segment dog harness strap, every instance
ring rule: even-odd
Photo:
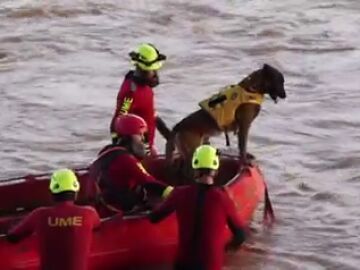
[[[225,136],[226,146],[229,147],[230,147],[230,141],[228,133],[228,130],[225,128],[224,132]]]

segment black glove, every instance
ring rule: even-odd
[[[235,251],[239,249],[243,242],[244,241],[238,240],[240,239],[232,238],[225,246],[225,250],[228,251]]]
[[[230,241],[230,242],[226,244],[225,249],[227,251],[234,251],[238,249],[242,244],[245,240],[245,232],[241,229],[237,229],[233,237]]]

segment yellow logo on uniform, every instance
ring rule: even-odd
[[[83,220],[82,216],[73,216],[69,217],[48,217],[48,226],[51,227],[78,227],[83,225]]]
[[[138,162],[137,165],[141,171],[145,174],[149,175],[149,174],[140,162]]]
[[[133,102],[133,98],[124,98],[124,100],[120,110],[120,114],[127,114],[130,109]]]

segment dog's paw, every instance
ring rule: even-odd
[[[240,157],[240,162],[242,166],[241,165],[241,169],[249,167],[254,167],[256,163],[255,164],[255,159],[250,159],[243,157],[241,159]]]
[[[246,159],[252,161],[254,161],[256,158],[253,154],[249,153],[246,154]]]
[[[255,162],[252,160],[248,160],[248,159],[244,161],[243,164],[244,166],[249,167],[254,167],[255,166]]]

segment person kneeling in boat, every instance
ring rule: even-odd
[[[168,216],[176,210],[177,219],[179,227],[179,241],[175,270],[218,270],[222,268],[224,253],[225,242],[224,229],[227,224],[234,236],[232,242],[229,243],[233,248],[241,245],[245,238],[244,225],[237,215],[235,205],[223,187],[214,186],[214,178],[219,167],[219,160],[218,151],[209,145],[202,145],[196,149],[193,155],[192,166],[195,171],[196,183],[192,185],[175,188],[166,201],[165,201],[149,215],[150,222],[156,223]]]
[[[144,119],[134,114],[126,114],[115,119],[114,126],[114,130],[117,135],[116,139],[112,144],[105,147],[100,153],[98,159],[90,166],[90,174],[100,191],[100,201],[110,209],[120,209],[125,212],[133,212],[145,205],[148,192],[155,196],[166,197],[173,188],[157,180],[145,170],[140,161],[147,155],[147,148],[145,140],[148,129]]]
[[[50,182],[50,189],[55,205],[50,207],[45,207],[37,208],[16,226],[8,232],[7,237],[8,240],[15,243],[34,233],[38,237],[40,256],[40,269],[65,270],[84,270],[88,269],[88,256],[90,249],[92,237],[92,231],[100,225],[100,219],[97,213],[92,207],[86,206],[78,206],[74,204],[80,185],[74,172],[68,169],[61,169],[53,173]]]

